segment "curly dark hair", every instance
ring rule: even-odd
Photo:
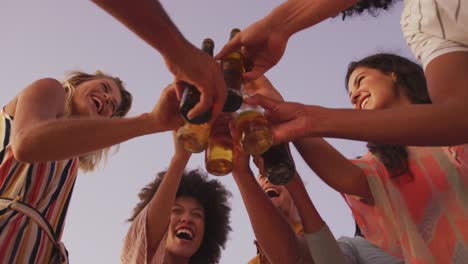
[[[232,230],[230,226],[230,213],[231,209],[228,200],[231,194],[218,180],[208,180],[207,174],[200,170],[192,170],[183,174],[175,197],[190,197],[195,199],[203,206],[205,215],[205,228],[203,240],[200,247],[190,260],[190,264],[214,264],[219,262],[221,250],[225,248],[228,232]],[[166,172],[166,171],[159,173],[154,181],[151,182],[142,189],[138,195],[141,201],[135,207],[132,215],[127,221],[133,221],[143,208],[147,205],[158,189]]]
[[[378,70],[384,73],[394,73],[396,76],[396,86],[401,89],[413,104],[431,104],[431,100],[428,91],[424,71],[420,65],[408,59],[394,54],[384,53],[379,53],[364,58],[358,61],[352,62],[348,65],[345,81],[347,86],[350,76],[355,69],[359,67],[366,67]],[[369,142],[367,146],[370,152],[378,157],[382,162],[390,173],[391,177],[396,177],[408,172],[408,154],[405,146],[399,145],[375,144]]]
[[[388,10],[393,4],[394,3],[402,0],[361,0],[354,5],[342,12],[341,11],[342,16],[342,20],[345,20],[346,17],[352,17],[352,16],[357,14],[358,15],[362,14],[366,9],[368,13],[373,16],[377,16],[378,15],[380,10]]]

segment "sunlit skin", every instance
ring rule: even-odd
[[[375,69],[364,67],[358,67],[351,73],[348,83],[349,96],[351,103],[355,109],[367,110],[376,109],[383,109],[412,104],[407,97],[396,84],[396,77],[394,73],[389,73],[387,74]]]
[[[205,221],[205,216],[203,207],[197,200],[191,197],[178,197],[175,202],[172,208],[171,213],[166,242],[166,254],[169,258],[176,259],[183,259],[187,260],[195,254],[200,247],[204,237]],[[185,233],[185,239],[179,234],[181,233]]]
[[[82,83],[76,87],[72,100],[72,115],[83,116],[89,116],[93,117],[98,116],[108,118],[113,116],[119,107],[122,101],[120,90],[116,83],[112,80],[108,78],[100,78],[88,81]]]

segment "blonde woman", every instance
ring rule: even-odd
[[[170,86],[165,89],[153,111],[129,118],[123,118],[131,107],[132,96],[124,87],[121,79],[98,72],[91,74],[76,71],[63,83],[51,78],[37,80],[24,89],[12,100],[4,106],[0,113],[0,259],[8,263],[48,263],[67,262],[67,253],[60,239],[78,168],[89,171],[94,169],[107,149],[111,146],[138,136],[174,129],[181,124],[181,120],[170,115],[178,108],[174,87]]]

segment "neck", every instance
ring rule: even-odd
[[[190,258],[185,257],[173,254],[174,253],[168,252],[166,249],[166,253],[164,259],[163,264],[189,264],[189,262]]]

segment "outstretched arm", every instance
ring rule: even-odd
[[[7,106],[14,114],[14,122],[12,128],[12,148],[15,156],[19,161],[32,162],[66,159],[79,156],[120,143],[129,139],[148,134],[175,129],[183,123],[180,117],[173,118],[173,112],[177,111],[178,103],[175,93],[174,85],[168,86],[163,92],[158,102],[152,112],[142,114],[136,117],[124,118],[113,118],[109,119],[100,117],[63,118],[65,95],[64,89],[59,82],[53,79],[43,79],[33,83],[21,92],[14,101]]]
[[[253,228],[256,239],[268,259],[270,263],[296,263],[298,257],[302,254],[299,240],[288,222],[266,195],[256,180],[249,166],[249,158],[247,154],[243,153],[240,146],[236,143],[235,150],[235,165],[232,174],[238,187],[247,210],[248,215]],[[235,138],[233,142],[238,142]]]
[[[146,221],[146,230],[148,259],[152,259],[152,256],[156,251],[165,233],[166,233],[171,214],[171,210],[174,204],[176,198],[176,194],[185,168],[191,155],[191,154],[183,149],[177,141],[174,134],[175,153],[171,161],[168,169],[157,191],[148,204],[148,209]]]
[[[294,177],[286,186],[298,210],[303,226],[306,240],[309,251],[315,263],[316,264],[322,264],[331,263],[342,264],[346,263],[344,256],[332,234],[313,204],[299,175],[297,173]]]
[[[93,2],[110,14],[122,23],[150,45],[159,51],[164,58],[169,69],[175,76],[176,80],[185,81],[196,86],[201,93],[200,102],[189,112],[189,117],[192,118],[206,111],[213,106],[213,119],[221,112],[227,93],[220,66],[214,59],[194,46],[186,40],[171,20],[163,8],[159,1],[153,0],[126,1],[124,0],[93,0]]]

